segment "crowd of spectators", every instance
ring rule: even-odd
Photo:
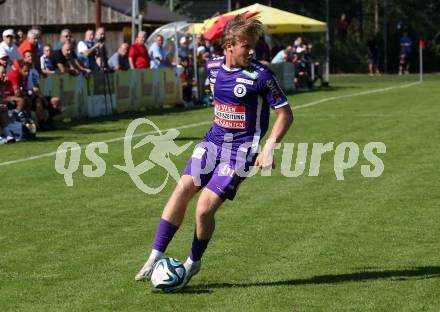
[[[153,44],[146,46],[147,33],[139,31],[134,44],[122,43],[114,54],[109,54],[105,41],[105,29],[101,27],[95,30],[87,28],[82,39],[76,41],[69,29],[63,29],[55,46],[40,42],[41,30],[37,28],[30,29],[25,36],[21,30],[8,29],[3,31],[0,46],[0,144],[33,137],[37,131],[54,130],[53,118],[63,112],[59,97],[45,97],[39,85],[40,78],[56,74],[84,75],[86,77],[96,71],[119,71],[142,68],[158,68],[174,66],[182,83],[183,104],[187,106],[201,102],[208,103],[208,92],[198,92],[198,85],[204,81],[203,70],[205,62],[213,57],[222,55],[222,48],[198,34],[193,41],[191,36],[181,35],[176,42],[165,41],[163,35],[157,35]],[[261,36],[255,50],[255,58],[266,64],[273,63],[290,62],[295,65],[295,79],[294,84],[298,87],[310,87],[316,79],[321,77],[319,63],[311,57],[311,45],[306,43],[299,37],[294,44],[286,47],[276,39],[272,43],[272,49]],[[193,62],[193,56],[196,56],[197,67]],[[196,70],[199,75],[197,82]]]
[[[272,49],[272,56],[271,63],[276,64],[285,62],[289,62],[293,64],[295,73],[293,82],[295,90],[306,89],[310,89],[319,78],[322,86],[323,80],[321,65],[319,61],[312,56],[312,44],[305,42],[301,36],[299,36],[292,45],[284,47],[279,43],[276,44],[276,49]]]

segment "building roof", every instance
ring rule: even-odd
[[[178,21],[184,21],[189,19],[188,17],[172,12],[166,8],[151,1],[147,1],[147,8],[146,13],[143,17],[143,22],[162,23],[166,23]],[[102,0],[102,5],[107,6],[125,15],[131,16],[132,8],[132,0]]]

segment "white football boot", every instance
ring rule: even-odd
[[[155,264],[159,259],[149,258],[145,263],[139,272],[136,274],[135,279],[137,281],[146,281],[150,280],[153,269]]]
[[[201,267],[201,261],[197,261],[195,262],[188,258],[184,264],[184,265],[186,272],[184,280],[181,284],[171,289],[169,289],[169,291],[176,292],[180,290],[186,286],[194,275],[195,275],[200,271]]]

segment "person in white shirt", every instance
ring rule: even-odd
[[[2,33],[3,40],[0,44],[0,50],[1,50],[7,55],[8,55],[10,62],[13,63],[17,60],[21,60],[22,58],[18,50],[18,49],[17,45],[13,42],[15,35],[13,29],[7,29]],[[6,71],[8,72],[12,70],[11,64],[10,63],[7,67]]]

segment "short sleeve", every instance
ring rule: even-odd
[[[135,50],[134,46],[131,46],[129,50],[128,56],[131,58],[134,58],[135,54]]]
[[[78,54],[83,54],[85,50],[86,51],[88,49],[86,44],[82,41],[80,41],[77,46],[77,50]]]
[[[289,105],[287,98],[284,93],[280,86],[278,81],[274,74],[270,71],[266,71],[261,75],[260,86],[260,91],[264,99],[265,99],[272,109],[277,109],[287,105]]]

